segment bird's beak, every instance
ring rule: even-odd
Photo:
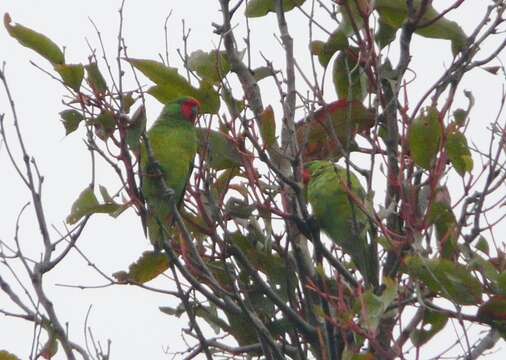
[[[199,110],[198,106],[193,106],[192,109],[192,118],[195,120],[197,117]]]

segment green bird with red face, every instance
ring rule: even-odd
[[[156,121],[147,132],[147,137],[152,150],[154,159],[160,170],[167,186],[175,193],[170,198],[163,193],[162,182],[153,167],[155,165],[149,162],[146,147],[142,146],[140,160],[143,179],[142,190],[148,209],[146,223],[150,240],[155,247],[168,237],[168,231],[173,222],[173,210],[174,202],[178,207],[183,199],[186,187],[192,172],[194,160],[198,146],[198,140],[195,125],[200,105],[196,99],[189,97],[183,97],[165,105]]]

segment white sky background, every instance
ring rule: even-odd
[[[69,321],[71,338],[81,344],[85,314],[91,303],[93,308],[89,321],[97,340],[112,339],[112,359],[167,359],[161,348],[169,346],[171,351],[183,350],[185,346],[179,334],[184,321],[161,314],[157,306],[176,305],[172,298],[132,287],[119,286],[111,288],[84,291],[55,286],[56,283],[87,285],[100,285],[104,281],[73,251],[45,280],[46,289],[62,321]],[[30,50],[24,48],[9,36],[2,25],[0,29],[0,61],[7,61],[6,73],[17,107],[23,133],[29,153],[35,156],[39,167],[45,178],[43,193],[48,222],[60,228],[74,199],[90,182],[90,161],[82,140],[84,133],[79,131],[66,137],[57,113],[64,109],[61,103],[62,87],[28,63],[30,59],[50,70],[46,61]],[[89,53],[85,37],[98,49],[97,37],[88,19],[92,18],[102,32],[110,61],[115,57],[119,1],[52,1],[4,0],[0,5],[0,14],[9,12],[13,20],[45,34],[58,44],[66,46],[66,62],[86,62]],[[171,65],[180,64],[176,50],[181,47],[181,18],[192,28],[189,44],[191,50],[214,48],[220,40],[212,31],[211,21],[219,23],[218,1],[206,0],[162,1],[127,1],[124,13],[124,33],[130,57],[157,59],[164,50],[163,22],[172,8],[173,14],[169,22],[169,34]],[[114,220],[106,216],[94,215],[77,245],[107,274],[126,269],[149,244],[144,238],[138,219],[131,212]],[[471,115],[473,124],[469,135],[473,142],[485,144],[489,139],[484,126],[495,118],[505,77],[491,75],[483,71],[475,71],[466,78],[457,96],[457,103],[464,105],[462,89],[472,90],[476,97],[476,105]],[[450,42],[427,39],[415,36],[412,45],[414,57],[410,67],[417,73],[417,80],[410,86],[411,106],[450,62]],[[11,243],[17,213],[30,198],[10,165],[4,148],[0,148],[0,239]],[[258,50],[274,62],[274,67],[283,67],[283,56],[279,45],[273,34],[278,32],[274,15],[264,18],[251,20],[254,66],[265,65],[258,56]],[[28,357],[32,336],[32,324],[0,316],[0,349],[6,349],[23,358]],[[288,17],[290,30],[295,40],[296,58],[304,69],[310,69],[307,41],[307,21],[295,9]],[[20,240],[25,253],[38,257],[41,242],[31,207],[22,218]],[[466,1],[463,7],[451,15],[468,33],[482,16],[483,6],[476,1]],[[278,98],[273,82],[263,81],[262,85],[264,105],[272,103],[279,112]],[[113,191],[116,183],[113,173],[100,166],[97,183],[108,185]],[[2,89],[0,97],[0,113],[6,113],[5,122],[11,131],[12,118]],[[449,344],[449,337],[440,336],[428,352],[435,353]],[[148,104],[148,122],[155,118],[162,105],[151,100]],[[497,351],[490,359],[499,359],[506,355],[504,343],[500,343]],[[325,97],[329,101],[336,99],[330,82]],[[10,304],[0,292],[0,308]],[[440,9],[452,1],[436,1]],[[155,285],[168,286],[166,280],[160,278]],[[316,29],[316,39],[327,40]],[[6,270],[0,266],[0,274],[6,276]],[[243,31],[245,25],[241,23],[237,30]],[[15,134],[9,134],[12,144]],[[481,165],[475,157],[475,166]],[[57,358],[64,358],[61,351]]]

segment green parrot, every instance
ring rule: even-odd
[[[158,164],[168,187],[174,191],[174,195],[171,199],[179,206],[183,198],[185,190],[193,168],[194,158],[197,152],[198,142],[197,133],[194,126],[200,106],[198,101],[190,97],[183,97],[165,105],[161,113],[153,125],[147,132],[147,136],[155,160]],[[142,189],[148,208],[146,223],[151,243],[156,247],[160,244],[163,238],[167,236],[169,228],[173,221],[172,216],[172,206],[163,195],[160,180],[153,174],[154,170],[150,165],[146,148],[142,145],[141,150],[140,164],[143,178]]]
[[[307,198],[312,207],[314,217],[322,230],[350,257],[364,278],[367,284],[377,286],[377,262],[367,242],[367,233],[370,228],[368,217],[352,200],[352,196],[356,196],[361,201],[365,200],[366,194],[358,179],[353,173],[349,172],[349,181],[350,185],[348,188],[348,175],[347,170],[328,161],[311,161],[305,167],[304,179],[307,185]]]

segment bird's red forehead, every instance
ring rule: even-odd
[[[187,120],[193,123],[195,122],[198,111],[200,107],[200,103],[195,99],[191,98],[189,98],[182,103],[181,108],[181,112],[183,117]]]
[[[311,174],[309,170],[310,169],[305,168],[303,171],[302,176],[303,184],[307,185],[311,179]]]

